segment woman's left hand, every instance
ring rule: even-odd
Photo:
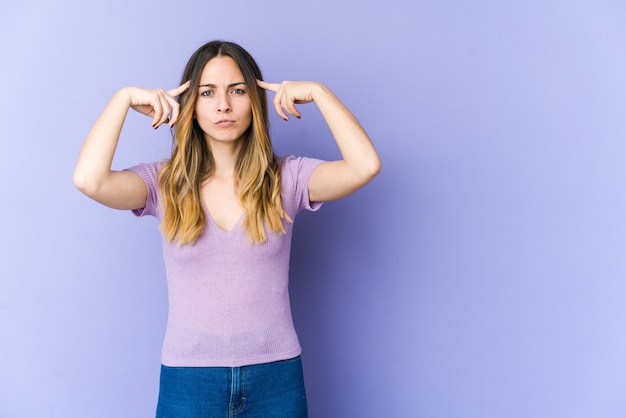
[[[294,104],[303,104],[313,102],[315,91],[322,87],[319,83],[307,81],[284,81],[281,83],[269,83],[261,80],[257,80],[258,86],[264,89],[275,93],[273,101],[274,106],[277,112],[284,120],[288,120],[288,113],[300,119],[301,115]]]

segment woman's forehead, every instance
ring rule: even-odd
[[[231,57],[225,56],[218,56],[207,62],[200,75],[200,85],[210,84],[215,85],[229,85],[233,83],[241,83],[245,82],[243,75],[237,63]]]

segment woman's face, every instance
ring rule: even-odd
[[[251,102],[244,78],[237,64],[232,58],[225,56],[219,56],[210,60],[205,66],[202,72],[198,89],[198,96],[195,107],[196,120],[203,131],[208,142],[239,142],[251,124],[252,119]]]

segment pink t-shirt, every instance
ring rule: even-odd
[[[163,239],[163,253],[168,285],[169,310],[167,327],[162,350],[162,364],[173,367],[236,367],[288,359],[300,355],[301,349],[292,321],[288,290],[289,261],[293,224],[284,220],[285,234],[268,233],[268,239],[262,244],[250,244],[241,220],[229,233],[220,229],[206,212],[207,222],[204,230],[194,245],[179,246]],[[292,220],[301,209],[317,210],[322,204],[308,202],[308,179],[320,160],[290,156],[282,160],[281,195],[284,209]],[[137,165],[129,169],[142,177],[148,188],[147,207],[132,212],[139,216],[152,215],[160,221],[163,215],[157,184],[157,174],[163,162]]]

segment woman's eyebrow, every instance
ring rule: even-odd
[[[210,84],[202,84],[197,87],[205,87],[214,88],[218,87],[214,84],[208,83]],[[236,82],[227,85],[228,88],[243,84],[245,85],[245,82]]]

